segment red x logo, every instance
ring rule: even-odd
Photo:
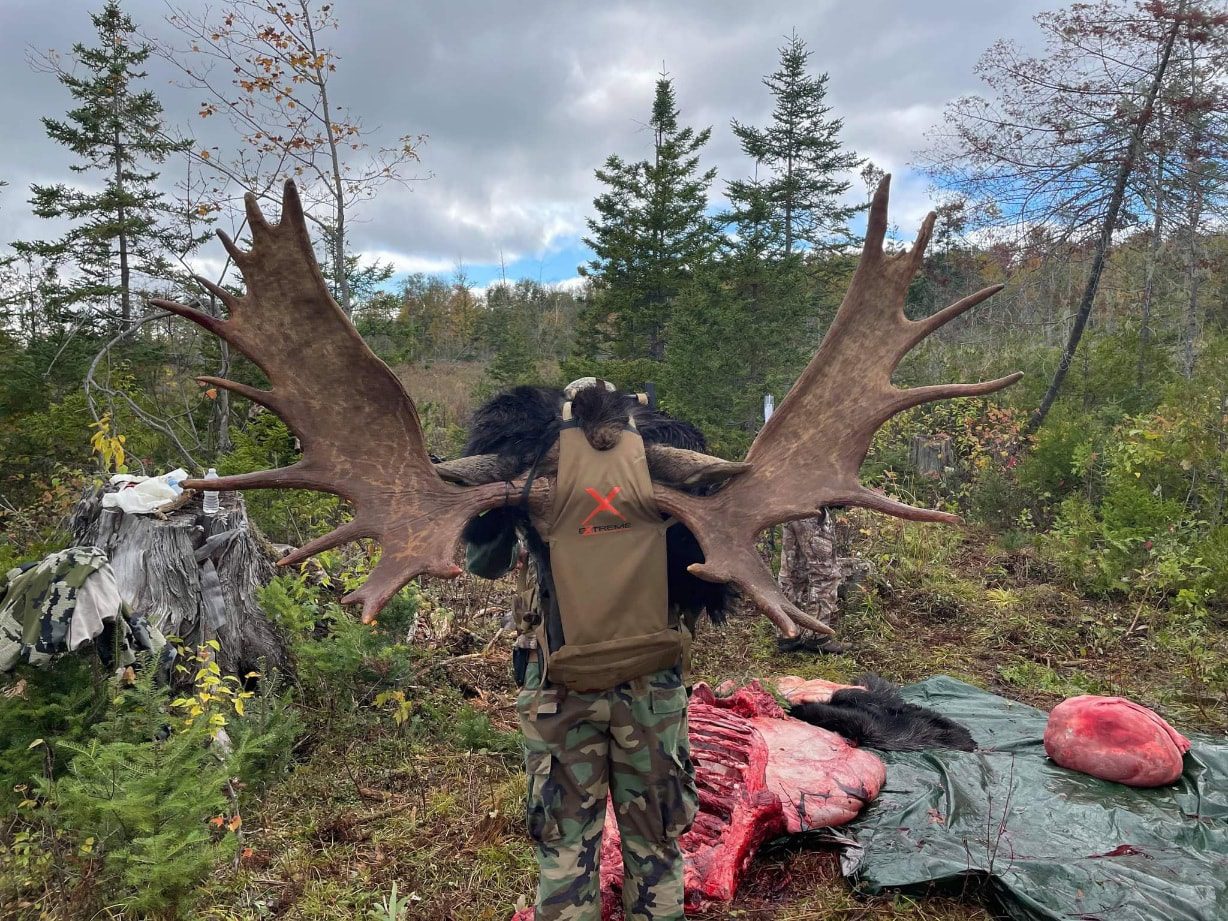
[[[581,524],[582,528],[587,526],[594,517],[601,512],[605,511],[613,514],[624,521],[626,521],[625,517],[613,506],[612,501],[621,491],[621,486],[616,486],[604,497],[594,488],[586,488],[586,493],[592,497],[597,503],[595,507]]]

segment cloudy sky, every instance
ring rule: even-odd
[[[777,66],[777,47],[794,28],[813,50],[812,66],[830,74],[829,101],[844,123],[844,142],[894,174],[893,218],[906,236],[928,208],[925,181],[908,168],[927,129],[937,122],[948,99],[979,88],[972,66],[991,41],[1008,35],[1030,45],[1037,39],[1031,17],[1054,0],[928,0],[771,0],[583,3],[551,0],[515,4],[464,0],[334,0],[342,28],[329,37],[340,59],[331,92],[389,142],[406,133],[429,135],[415,183],[387,189],[355,215],[353,247],[393,262],[398,270],[452,274],[460,264],[475,285],[498,278],[501,258],[509,275],[564,283],[587,256],[581,240],[598,185],[592,171],[613,151],[631,159],[646,156],[650,139],[646,129],[655,78],[663,66],[674,78],[683,124],[714,129],[704,158],[724,179],[745,176],[750,168],[729,128],[729,119],[763,125],[773,102],[759,79]],[[69,49],[74,41],[94,41],[88,13],[101,3],[75,0],[0,0],[0,178],[11,183],[0,201],[0,242],[48,235],[25,203],[30,182],[67,181],[70,156],[46,138],[38,117],[68,109],[67,91],[27,63],[29,50]],[[169,120],[190,126],[201,95],[171,87],[167,71],[151,62],[150,86],[162,95]],[[150,34],[169,34],[164,0],[126,0],[123,7]]]

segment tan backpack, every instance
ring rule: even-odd
[[[602,452],[592,447],[574,419],[568,402],[563,408],[557,481],[546,538],[556,604],[551,605],[540,638],[550,678],[575,691],[601,691],[681,662],[683,647],[679,631],[669,627],[665,532],[668,525],[657,510],[642,440],[630,418],[616,446]]]

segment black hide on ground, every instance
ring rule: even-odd
[[[965,727],[935,712],[903,700],[896,685],[870,673],[855,680],[858,687],[835,692],[829,703],[798,703],[789,709],[793,717],[834,732],[859,745],[884,751],[918,751],[930,749],[952,749],[971,752],[977,747],[974,739]]]

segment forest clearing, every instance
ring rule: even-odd
[[[852,10],[783,3],[756,20],[720,4],[627,2],[579,19],[547,3],[534,16],[424,2],[392,11],[364,2],[83,0],[58,9],[5,9],[0,100],[11,131],[0,172],[0,921],[378,921],[779,919],[783,921],[1224,918],[1228,898],[1228,9],[1214,0],[1032,0],[1000,9],[946,0],[924,14],[891,0]]]

